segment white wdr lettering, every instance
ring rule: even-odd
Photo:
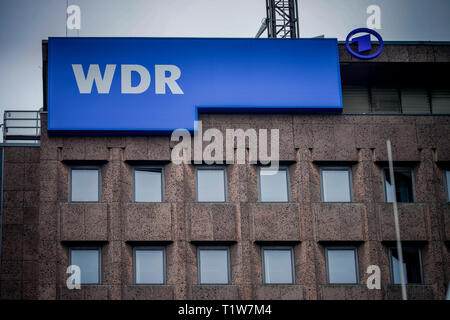
[[[109,94],[116,69],[116,64],[107,64],[103,76],[98,64],[90,64],[86,76],[82,64],[72,64],[72,67],[79,92],[82,94],[91,94],[95,82],[98,94]],[[123,64],[121,67],[121,94],[139,94],[145,92],[149,87],[151,83],[151,76],[149,71],[143,65],[133,65]],[[184,94],[177,81],[181,76],[181,72],[180,68],[174,65],[155,65],[155,94],[166,94],[166,86],[169,88],[172,94]],[[137,72],[140,78],[139,83],[134,86],[131,84],[132,72]]]

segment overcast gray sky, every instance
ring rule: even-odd
[[[265,0],[69,0],[68,4],[75,4],[81,7],[81,24],[80,37],[89,36],[196,37],[254,37],[265,15]],[[42,107],[42,68],[41,41],[51,36],[66,36],[66,0],[0,0],[0,112],[6,109],[31,109],[36,110]],[[322,35],[344,39],[351,29],[366,26],[367,7],[372,4],[380,5],[381,11],[381,34],[385,40],[406,41],[450,41],[450,0],[299,0],[300,37],[311,37]],[[69,36],[77,36],[76,32],[69,30]]]

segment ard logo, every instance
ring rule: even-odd
[[[349,53],[353,56],[359,59],[367,60],[376,58],[383,50],[383,41],[379,33],[371,29],[365,28],[360,28],[352,31],[347,35],[346,42],[346,47]],[[371,35],[375,37],[379,41],[379,46],[378,50],[373,53],[369,53],[372,51]],[[352,44],[356,44],[357,46],[356,52],[350,45],[350,39]],[[355,35],[360,34],[360,33],[364,34],[356,37],[352,37]]]

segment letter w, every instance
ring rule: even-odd
[[[75,76],[79,91],[82,94],[90,94],[92,90],[93,82],[95,81],[98,94],[108,94],[110,90],[111,84],[114,74],[116,66],[115,64],[107,64],[105,70],[104,77],[102,77],[98,64],[90,64],[87,76],[86,78],[81,64],[72,64],[73,71]]]

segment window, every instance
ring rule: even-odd
[[[287,168],[279,168],[279,170],[274,170],[269,168],[261,167],[259,169],[259,193],[260,201],[265,202],[289,202],[288,189],[288,172]]]
[[[229,247],[200,247],[198,250],[198,261],[199,283],[202,284],[226,284],[230,283],[230,266]]]
[[[98,202],[100,197],[100,190],[99,185],[100,175],[99,168],[71,168],[71,202]]]
[[[401,89],[401,99],[402,109],[403,113],[408,114],[422,114],[431,113],[430,101],[428,93],[426,89]]]
[[[326,257],[327,269],[328,283],[333,284],[354,284],[358,283],[358,278],[357,255],[356,248],[353,247],[349,248],[328,247],[326,250]]]
[[[432,108],[432,112],[435,114],[450,114],[450,90],[433,90],[431,93]]]
[[[323,202],[352,202],[351,187],[350,168],[322,168],[321,171],[322,195]]]
[[[100,284],[100,248],[70,248],[70,265],[76,265],[80,268],[81,274],[81,284]]]
[[[134,266],[135,284],[165,284],[165,249],[161,247],[135,247],[134,250]]]
[[[371,98],[372,112],[377,113],[401,113],[401,107],[399,90],[394,88],[372,88],[371,93]]]
[[[450,202],[450,170],[446,170],[448,171],[445,171],[446,185],[447,197],[447,201]]]
[[[419,248],[411,247],[403,247],[403,269],[405,277],[405,282],[408,284],[418,284],[422,283],[422,274],[421,251]],[[395,284],[401,284],[400,268],[399,263],[398,252],[396,248],[391,248],[390,251],[391,262],[392,282]]]
[[[134,173],[134,202],[163,202],[163,173],[161,168],[135,168]]]
[[[368,87],[360,86],[346,86],[342,89],[344,112],[347,113],[369,113],[370,111],[369,96],[369,92]]]
[[[281,248],[272,248],[263,248],[263,280],[265,284],[293,284],[294,282],[293,253],[293,249],[291,247]]]
[[[398,202],[414,202],[413,193],[413,183],[412,170],[409,168],[394,168],[394,175],[396,194],[396,198]],[[390,177],[389,168],[384,168],[385,192],[386,202],[393,202],[392,193],[392,186]]]
[[[197,188],[197,201],[202,202],[225,202],[226,200],[225,188],[226,184],[225,175],[225,170],[222,168],[199,168],[196,170],[197,174],[196,186]]]
[[[425,88],[380,88],[365,86],[353,86],[345,85],[342,89],[343,104],[344,108],[343,112],[348,113],[393,113],[416,114],[450,114],[450,90],[442,88],[429,90]]]

